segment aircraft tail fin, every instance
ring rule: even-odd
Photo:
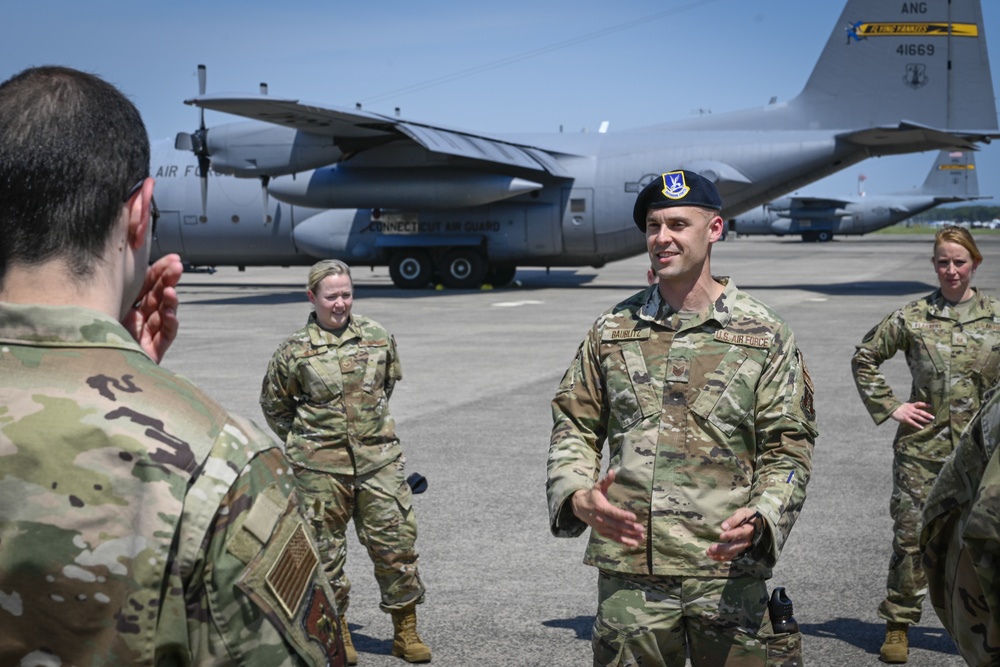
[[[975,198],[979,196],[979,188],[974,155],[971,151],[957,151],[941,150],[925,180],[920,192],[927,195],[938,196],[950,196],[962,198]]]
[[[905,121],[942,129],[996,130],[997,115],[980,0],[848,0],[842,13],[802,93],[788,104],[810,128],[868,127]]]

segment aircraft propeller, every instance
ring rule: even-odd
[[[207,147],[207,129],[205,123],[205,115],[204,108],[200,108],[200,116],[199,129],[192,133],[180,132],[176,135],[175,148],[179,150],[190,150],[197,156],[201,185],[202,222],[207,220],[208,173],[211,163]],[[204,96],[207,88],[207,69],[205,65],[198,64],[198,73],[199,96]]]

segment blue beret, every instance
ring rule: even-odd
[[[677,170],[661,174],[660,178],[654,180],[640,192],[634,205],[633,220],[640,230],[645,231],[648,210],[681,206],[694,206],[719,211],[722,207],[721,198],[715,185],[707,179],[694,172],[685,170]]]

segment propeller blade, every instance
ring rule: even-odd
[[[265,95],[265,97],[268,93],[268,86],[266,82],[261,82],[260,85],[260,91],[261,95]]]
[[[269,208],[269,196],[268,185],[270,177],[266,175],[260,177],[262,189],[263,215],[263,221],[266,226],[270,221],[268,212]]]
[[[208,171],[210,167],[210,162],[207,156],[199,155],[199,165],[201,189],[201,195],[202,213],[201,222],[207,221],[207,205],[208,183]]]
[[[199,96],[203,96],[206,94],[207,86],[207,67],[203,64],[198,64],[198,71]],[[205,115],[204,108],[200,108],[200,124],[199,129],[203,131],[205,130]]]

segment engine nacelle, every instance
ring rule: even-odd
[[[285,203],[313,208],[356,208],[441,209],[480,206],[544,188],[541,184],[516,177],[492,173],[442,168],[401,169],[397,168],[347,168],[337,166],[271,181],[268,188],[271,195]]]
[[[206,131],[206,143],[212,169],[221,173],[244,177],[277,176],[310,170],[337,162],[344,156],[332,137],[308,133],[276,125],[252,122],[228,124],[212,127]]]

